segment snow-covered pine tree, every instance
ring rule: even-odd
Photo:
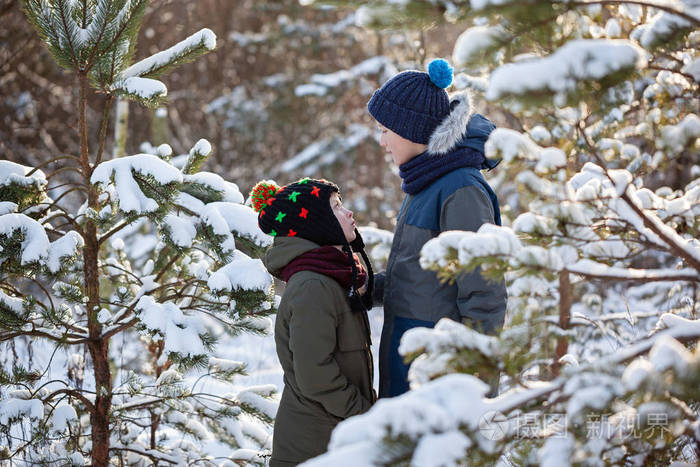
[[[496,185],[505,212],[506,227],[486,225],[478,232],[449,232],[427,243],[422,252],[422,264],[448,280],[477,267],[488,277],[506,277],[510,295],[506,329],[497,337],[483,336],[458,323],[441,321],[434,330],[418,329],[407,332],[400,351],[411,361],[412,392],[377,406],[365,416],[342,423],[334,433],[329,453],[310,465],[331,465],[348,452],[372,465],[493,465],[500,459],[513,465],[664,465],[675,460],[696,462],[700,454],[700,355],[698,351],[700,298],[700,192],[699,43],[700,9],[694,1],[642,2],[475,1],[432,2],[433,21],[463,21],[470,25],[455,43],[453,58],[460,72],[455,82],[499,105],[515,129],[496,129],[487,143],[488,156],[504,159],[489,180]],[[419,2],[354,2],[387,22],[399,12],[409,18]],[[483,399],[488,387],[473,375],[485,377],[497,370],[503,374],[499,398]]]
[[[207,140],[197,142],[180,168],[170,163],[171,148],[161,144],[155,154],[141,154],[102,161],[113,97],[120,95],[148,105],[160,102],[168,91],[155,77],[216,47],[215,35],[206,28],[172,47],[131,65],[139,23],[148,1],[80,2],[27,0],[23,7],[58,63],[74,75],[80,96],[77,112],[80,155],[63,155],[34,168],[0,160],[0,341],[3,347],[0,375],[0,458],[13,463],[82,465],[88,457],[91,465],[185,464],[193,461],[215,463],[202,445],[216,440],[229,446],[234,461],[262,464],[261,448],[269,447],[268,435],[256,422],[269,422],[274,415],[271,387],[236,388],[229,383],[244,370],[244,363],[213,357],[217,336],[246,331],[263,332],[270,326],[266,315],[274,311],[272,280],[260,262],[236,248],[237,244],[253,254],[268,246],[271,240],[258,229],[255,212],[242,204],[244,199],[236,185],[199,169],[212,150]],[[103,118],[97,130],[97,147],[90,151],[86,105],[90,87],[104,95]],[[204,391],[196,383],[210,375],[224,380],[229,391]],[[50,186],[58,174],[69,171],[78,174],[77,183]],[[77,211],[65,200],[76,194],[84,201]],[[48,175],[40,169],[59,161],[63,166]],[[125,355],[116,355],[113,343],[120,337]],[[146,346],[147,352],[136,350],[138,339]]]

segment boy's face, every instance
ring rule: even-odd
[[[353,216],[353,212],[344,207],[338,193],[335,192],[330,195],[330,204],[333,212],[340,224],[346,239],[349,243],[356,239],[355,226],[355,222]]]
[[[392,158],[396,165],[401,165],[425,151],[427,146],[423,144],[416,143],[402,137],[391,130],[378,123],[377,125],[381,132],[380,144]]]

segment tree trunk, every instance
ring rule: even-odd
[[[560,296],[559,309],[559,326],[562,331],[569,329],[571,313],[572,299],[572,295],[570,279],[568,271],[563,271],[559,273],[559,292]],[[560,336],[557,340],[555,359],[552,368],[553,374],[556,378],[560,373],[561,365],[559,361],[568,351],[568,338],[564,336]]]
[[[99,284],[97,228],[91,219],[86,219],[84,238],[85,243],[83,252],[85,293],[88,299],[87,304],[88,328],[90,339],[88,347],[92,360],[94,372],[96,393],[94,410],[90,414],[92,438],[92,466],[108,466],[110,441],[109,418],[112,392],[108,353],[108,340],[101,339],[102,326],[96,318],[100,308]],[[79,76],[80,82],[79,118],[80,158],[84,180],[88,187],[88,207],[97,209],[97,192],[90,182],[92,171],[89,160],[86,113],[88,88],[88,82],[86,73],[80,73]]]

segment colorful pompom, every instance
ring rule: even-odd
[[[266,207],[269,199],[274,197],[282,189],[273,180],[264,180],[255,185],[251,191],[250,196],[252,208],[257,212]]]
[[[429,63],[428,70],[429,77],[433,84],[434,84],[440,88],[444,89],[450,86],[453,80],[453,69],[445,59],[435,59]]]

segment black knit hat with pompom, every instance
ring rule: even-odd
[[[262,231],[274,237],[297,236],[310,240],[320,245],[342,245],[347,243],[342,228],[333,211],[330,204],[330,198],[333,193],[339,193],[339,187],[331,182],[321,179],[305,178],[294,183],[281,187],[270,181],[259,182],[251,191],[251,200],[252,206],[258,213],[258,224]]]
[[[349,293],[352,310],[369,310],[372,306],[372,297],[374,278],[370,262],[364,250],[364,244],[359,231],[355,229],[356,237],[352,243],[348,243],[341,226],[330,205],[330,198],[333,193],[340,193],[338,186],[324,179],[303,178],[297,182],[280,187],[273,181],[261,181],[252,188],[250,195],[251,203],[254,210],[258,212],[258,224],[263,232],[274,237],[301,237],[323,246],[328,245],[341,245],[348,257],[353,270],[352,286]],[[359,296],[355,263],[352,254],[353,250],[361,254],[367,268],[368,278],[368,288],[364,296]]]

